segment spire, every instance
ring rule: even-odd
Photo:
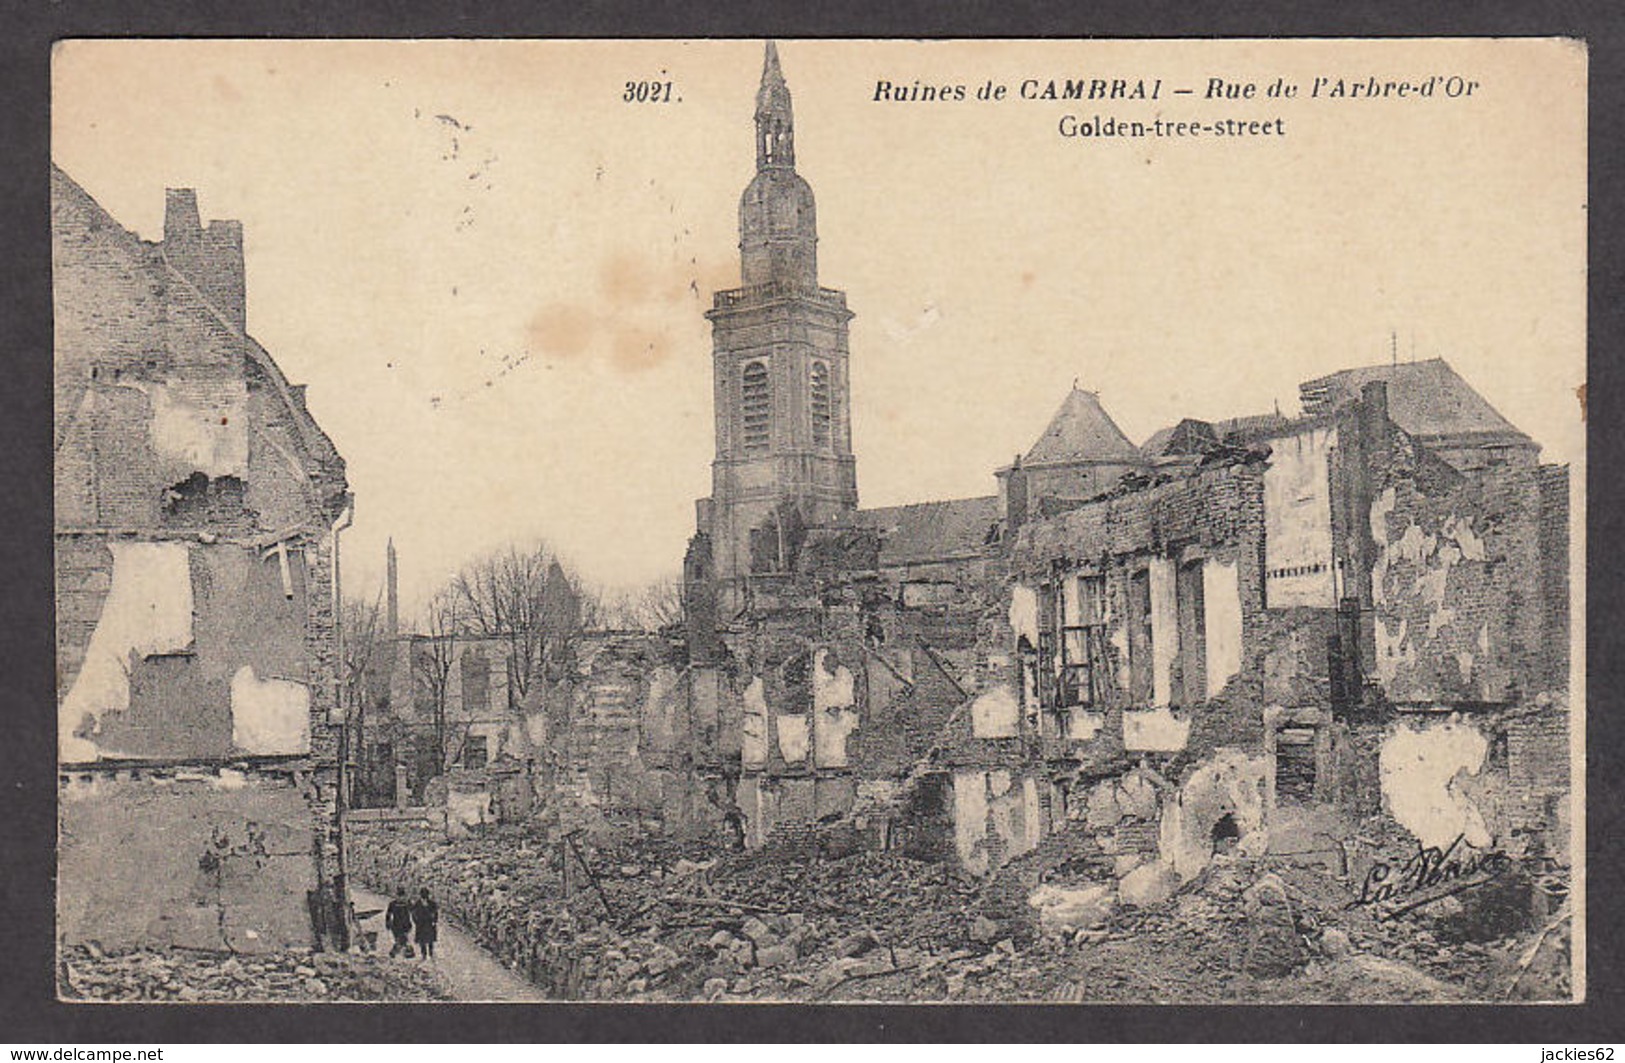
[[[765,42],[764,56],[763,83],[764,88],[771,82],[778,85],[783,85],[784,83],[775,41],[770,39]]]
[[[776,45],[770,41],[765,46],[761,81],[754,114],[757,171],[743,193],[740,204],[741,274],[744,286],[773,283],[799,288],[816,287],[816,211],[811,187],[795,170],[793,119],[790,93],[781,70]]]
[[[386,544],[386,635],[390,640],[399,635],[399,613],[397,555],[391,536]]]
[[[757,133],[757,169],[778,168],[794,169],[793,115],[790,93],[781,69],[775,42],[768,40],[765,47],[762,77],[757,99],[755,118]]]

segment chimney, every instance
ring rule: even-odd
[[[212,221],[206,229],[201,224],[195,189],[167,189],[162,250],[169,263],[186,278],[224,319],[239,331],[245,331],[246,321],[245,275],[242,226],[240,221]]]
[[[189,188],[177,189],[166,189],[166,204],[164,224],[164,242],[167,250],[185,245],[195,246],[200,241],[202,229],[195,191]]]
[[[1380,413],[1381,419],[1385,421],[1388,419],[1388,403],[1387,382],[1382,380],[1373,380],[1365,383],[1361,389],[1361,401],[1372,410],[1374,415]]]
[[[1007,473],[1006,480],[1006,535],[1012,537],[1026,520],[1028,507],[1028,489],[1027,474],[1021,465],[1021,456],[1017,455]]]
[[[1361,388],[1357,421],[1362,438],[1368,448],[1374,448],[1388,438],[1390,425],[1388,399],[1387,382],[1380,380],[1373,380],[1364,384]]]

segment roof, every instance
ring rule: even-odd
[[[1388,417],[1408,434],[1424,440],[1455,437],[1500,437],[1522,442],[1529,438],[1503,417],[1441,357],[1424,361],[1359,367],[1344,370],[1300,384],[1300,400],[1305,414],[1312,416],[1329,411],[1358,398],[1363,385],[1379,380],[1388,383]]]
[[[889,566],[962,557],[980,552],[1002,514],[997,495],[954,500],[929,502],[862,510],[856,514],[856,523],[882,533],[880,565]]]
[[[1143,457],[1100,404],[1098,394],[1074,387],[1063,402],[1048,426],[1022,460],[1024,465],[1087,463],[1119,463],[1142,464]]]

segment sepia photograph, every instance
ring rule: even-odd
[[[51,56],[55,644],[57,693],[56,995],[76,1007],[198,1003],[1530,1004],[1585,1001],[1586,45],[1561,38],[1093,40],[206,40],[59,40]]]

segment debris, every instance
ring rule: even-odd
[[[1273,978],[1285,976],[1300,966],[1306,959],[1285,886],[1276,874],[1265,874],[1245,895],[1246,910],[1250,926],[1248,948],[1243,966],[1247,973],[1260,977]]]
[[[1518,961],[1515,975],[1506,991],[1506,997],[1512,997],[1552,932],[1570,921],[1572,916],[1572,910],[1566,901],[1557,915],[1539,932]]]
[[[796,950],[791,946],[779,944],[759,948],[757,954],[757,965],[765,968],[784,966],[794,963],[798,958]]]
[[[1116,902],[1114,886],[1110,884],[1097,884],[1078,889],[1069,889],[1047,884],[1038,887],[1029,897],[1028,904],[1039,911],[1040,926],[1047,931],[1068,933],[1102,924],[1111,912]]]
[[[59,989],[64,998],[105,1001],[254,1002],[300,1000],[343,1001],[427,1001],[447,999],[447,994],[426,968],[373,955],[296,951],[259,953],[248,959],[222,953],[145,950],[118,951],[82,946],[63,949]]]
[[[558,840],[539,825],[474,828],[456,840],[411,827],[355,832],[349,852],[353,874],[375,887],[428,886],[449,919],[550,997],[567,1000],[703,1001],[708,1000],[990,1001],[1076,999],[1125,1002],[1254,1000],[1376,1002],[1397,999],[1491,999],[1505,994],[1513,959],[1530,945],[1532,932],[1489,944],[1447,944],[1422,913],[1382,922],[1356,903],[1349,882],[1317,864],[1304,866],[1240,852],[1216,857],[1188,883],[1160,874],[1155,855],[1132,871],[1141,877],[1120,884],[1091,832],[1062,832],[985,880],[951,875],[942,863],[864,849],[836,857],[802,847],[732,851],[715,844],[606,832],[579,838],[581,857],[594,868],[640,867],[642,875],[601,877],[605,903],[592,888],[564,889]],[[1562,991],[1539,958],[1516,988],[1521,996]],[[324,970],[333,1000],[347,998]],[[299,963],[321,968],[308,954]]]
[[[1118,885],[1120,899],[1124,904],[1145,907],[1159,904],[1171,897],[1181,883],[1179,875],[1169,866],[1159,863],[1146,863],[1137,867],[1122,878]]]
[[[1321,951],[1329,958],[1340,958],[1348,954],[1352,948],[1349,935],[1340,928],[1332,927],[1323,931],[1320,940]]]

